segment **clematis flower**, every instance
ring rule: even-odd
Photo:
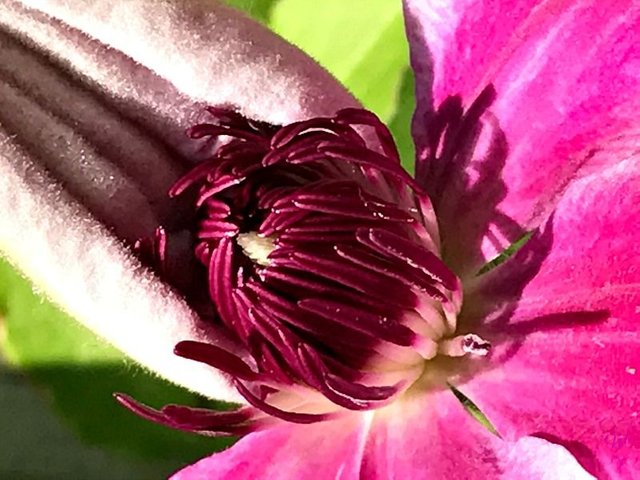
[[[175,478],[625,478],[636,478],[640,469],[638,369],[640,357],[637,205],[640,201],[637,136],[640,6],[639,2],[436,2],[405,0],[405,16],[419,101],[412,125],[417,154],[415,179],[400,169],[397,152],[387,129],[303,55],[231,11],[200,2],[181,6],[130,1],[108,8],[88,2],[77,12],[65,2],[33,2],[38,11],[17,3],[0,6],[2,33],[0,195],[12,213],[0,219],[0,249],[56,301],[136,359],[170,379],[209,396],[245,403],[233,412],[214,412],[171,404],[157,411],[123,395],[119,401],[139,414],[173,427],[213,435],[243,435],[233,447],[184,469]],[[148,273],[132,255],[133,249],[156,268],[162,281]],[[492,260],[514,243],[521,248],[501,264]],[[468,413],[482,411],[484,426]],[[180,133],[188,125],[190,140]]]

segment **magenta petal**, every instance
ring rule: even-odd
[[[535,227],[548,216],[566,188],[572,181],[590,174],[594,169],[611,165],[634,152],[638,132],[636,111],[640,105],[640,41],[640,4],[636,1],[597,2],[576,1],[542,2],[529,1],[429,2],[405,0],[408,33],[412,46],[412,61],[416,70],[419,106],[414,122],[414,131],[419,153],[424,151],[432,112],[448,95],[459,95],[467,108],[487,85],[492,84],[497,92],[496,100],[484,116],[485,131],[473,158],[456,158],[444,167],[432,163],[424,166],[423,181],[432,194],[444,181],[448,187],[432,197],[444,228],[443,239],[458,272],[463,264],[472,269],[484,260],[493,256],[525,230]]]
[[[498,477],[500,470],[497,459],[488,443],[492,441],[492,435],[471,418],[450,391],[421,397],[405,403],[399,408],[393,406],[384,414],[378,416],[373,422],[362,465],[361,478],[376,480],[415,478],[426,479],[464,478],[470,480],[478,480]]]
[[[366,423],[362,415],[352,415],[344,419],[308,425],[300,425],[288,424],[261,432],[254,433],[242,439],[230,449],[199,461],[175,474],[171,480],[186,480],[207,479],[226,480],[325,479],[357,479],[361,460],[361,454],[366,436]]]
[[[500,432],[509,437],[534,434],[565,444],[592,473],[605,477],[637,478],[640,474],[640,294],[640,232],[637,213],[640,202],[640,175],[630,159],[573,184],[560,202],[555,214],[545,226],[541,235],[531,241],[512,259],[488,277],[481,289],[488,299],[488,307],[503,313],[485,326],[472,326],[494,346],[490,367],[460,386],[492,420]],[[469,296],[470,305],[480,306],[476,298]]]
[[[407,479],[456,479],[479,480],[503,478],[511,480],[518,479],[584,479],[591,478],[564,448],[537,438],[524,438],[516,442],[506,442],[490,433],[470,416],[449,391],[415,398],[397,408],[392,407],[389,411],[377,416],[370,429],[359,478],[370,480]]]
[[[491,434],[468,415],[455,397],[449,391],[430,395],[422,395],[380,411],[352,415],[339,420],[311,425],[286,425],[247,436],[230,449],[202,460],[174,475],[171,480],[217,479],[241,480],[302,479],[380,480],[462,478],[470,480],[554,478],[591,479],[564,448],[539,438],[525,438],[515,442],[506,442]],[[557,476],[548,476],[550,471]]]

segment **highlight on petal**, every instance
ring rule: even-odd
[[[504,451],[506,468],[502,476],[505,480],[528,480],[532,479],[541,480],[555,480],[559,478],[569,480],[592,480],[596,478],[583,470],[573,456],[563,447],[536,437],[525,437],[512,444],[505,443]]]
[[[212,2],[165,3],[133,1],[107,5],[99,2],[9,2],[0,4],[0,201],[5,212],[0,219],[0,252],[70,314],[141,363],[170,380],[211,397],[236,401],[239,397],[216,370],[173,356],[173,347],[179,340],[212,341],[225,349],[225,338],[201,322],[183,300],[142,267],[131,253],[132,244],[161,223],[180,230],[180,218],[169,211],[168,187],[183,173],[193,159],[193,148],[185,141],[184,128],[192,122],[203,103],[236,107],[249,115],[274,121],[297,120],[356,104],[352,97],[312,60],[243,15]],[[168,254],[181,259],[180,250]]]
[[[573,183],[546,224],[514,257],[482,279],[475,298],[467,295],[469,311],[461,322],[492,341],[493,352],[483,369],[461,379],[460,389],[471,396],[500,432],[508,438],[534,434],[567,447],[588,471],[600,478],[634,478],[640,475],[640,354],[639,310],[640,300],[640,234],[637,211],[640,200],[640,173],[631,159],[602,169],[600,173]],[[488,312],[492,311],[481,328],[474,322]]]
[[[474,275],[479,267],[525,233],[546,220],[570,183],[634,154],[639,136],[637,114],[640,103],[640,41],[640,3],[635,0],[604,2],[565,0],[558,2],[524,1],[438,2],[405,0],[405,13],[416,73],[419,105],[413,124],[418,154],[418,179],[428,190],[442,224],[443,243],[448,246],[447,260],[458,274]],[[488,86],[495,90],[495,98],[476,124],[467,122],[461,108],[470,108]],[[441,139],[432,136],[434,126],[443,131]]]

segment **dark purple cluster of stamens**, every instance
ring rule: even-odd
[[[196,192],[197,224],[194,229],[194,255],[203,267],[203,277],[218,320],[238,347],[232,352],[209,343],[183,342],[176,346],[176,354],[210,365],[226,373],[250,406],[231,412],[215,412],[170,405],[158,412],[121,395],[119,401],[145,417],[181,429],[227,435],[242,434],[278,420],[306,423],[327,419],[341,409],[362,410],[380,407],[406,386],[401,382],[384,386],[370,383],[371,362],[389,348],[412,348],[419,334],[404,323],[406,314],[416,314],[425,298],[447,303],[447,293],[458,289],[458,280],[439,259],[423,206],[429,202],[402,167],[389,130],[371,113],[360,109],[344,109],[331,118],[317,118],[279,127],[252,121],[226,109],[208,108],[212,121],[192,127],[188,135],[201,140],[209,156],[175,184],[169,195],[178,196],[189,190]],[[310,389],[335,407],[321,412],[303,407],[287,409],[270,400],[289,390],[295,395]],[[269,247],[266,261],[256,261],[238,239],[244,238],[264,239]],[[166,239],[159,230],[155,255],[161,260]]]

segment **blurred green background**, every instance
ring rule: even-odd
[[[204,438],[167,429],[142,420],[117,406],[111,393],[122,390],[157,407],[167,402],[202,406],[209,402],[155,378],[98,339],[45,300],[5,262],[0,261],[0,479],[164,479],[177,469],[229,444],[226,440]],[[305,0],[228,0],[231,4],[243,10],[307,52],[345,84],[364,105],[378,114],[392,129],[406,166],[412,162],[413,155],[409,127],[413,104],[413,79],[408,64],[408,49],[404,33],[400,0],[324,0],[320,2]]]

